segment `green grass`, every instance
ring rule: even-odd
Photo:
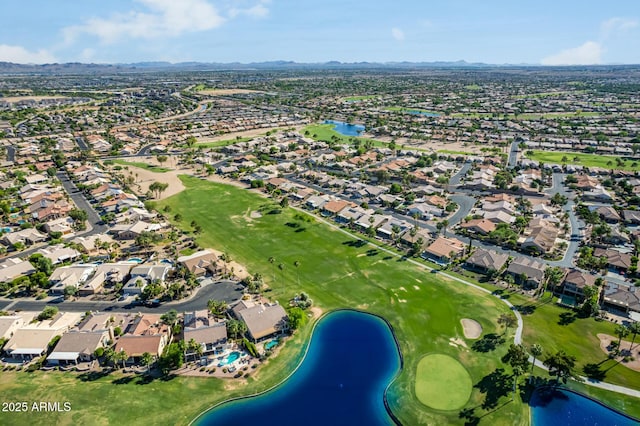
[[[547,151],[535,150],[526,158],[545,163],[561,165],[563,157],[567,158],[566,164],[581,165],[587,167],[597,167],[605,169],[622,170],[636,171],[640,169],[640,163],[629,160],[624,160],[623,157],[594,154],[590,154],[569,152]],[[617,159],[623,160],[623,165],[618,166]],[[579,161],[573,161],[575,157]],[[632,165],[638,163],[634,166]]]
[[[483,154],[479,154],[465,151],[447,150],[439,150],[436,152],[444,154],[457,155],[481,155]]]
[[[422,358],[418,363],[416,377],[416,397],[424,404],[430,407],[440,410],[456,410],[462,408],[468,402],[472,389],[472,383],[471,378],[462,364],[457,360],[447,355],[439,354],[431,354]]]
[[[26,413],[2,413],[0,422],[3,426],[42,425],[74,425],[78,424],[97,425],[119,424],[124,425],[187,425],[196,416],[216,403],[251,392],[263,391],[284,379],[300,359],[310,336],[311,327],[307,327],[287,343],[276,357],[268,359],[265,366],[257,372],[250,370],[251,376],[247,379],[229,381],[208,377],[192,377],[174,376],[167,379],[157,379],[147,382],[141,377],[126,375],[116,372],[100,377],[88,378],[80,374],[55,371],[51,372],[1,372],[0,389],[3,401],[33,401],[67,402],[71,403],[71,411],[60,413],[32,412]]]
[[[333,130],[334,125],[330,124],[313,124],[305,127],[302,131],[304,134],[316,140],[328,142],[333,141],[331,137],[336,137],[333,140],[337,140],[341,144],[351,145],[353,139],[356,139],[362,143],[369,141],[373,147],[387,147],[389,143],[370,138],[349,136],[343,135]],[[428,151],[422,148],[411,147],[412,150],[423,151]]]
[[[222,147],[239,143],[247,142],[255,138],[253,137],[242,137],[238,138],[217,141],[200,143],[195,144],[195,148],[215,148]]]
[[[142,162],[132,162],[124,160],[118,159],[113,159],[113,163],[125,166],[131,166],[145,169],[153,172],[160,173],[164,173],[172,170],[172,169]]]
[[[300,291],[306,291],[321,309],[357,308],[382,316],[390,322],[396,332],[404,358],[404,370],[390,388],[388,397],[391,408],[405,424],[459,423],[457,413],[443,413],[424,407],[415,396],[415,374],[418,362],[423,355],[435,352],[446,354],[460,361],[470,373],[473,383],[479,382],[501,364],[499,359],[506,349],[506,344],[489,353],[470,353],[468,349],[450,346],[450,339],[463,336],[460,320],[464,316],[478,320],[486,332],[497,332],[496,320],[500,313],[508,312],[508,308],[495,299],[476,290],[429,273],[399,258],[361,244],[351,236],[329,227],[316,219],[291,209],[284,209],[278,214],[268,214],[278,207],[271,201],[245,190],[188,177],[181,178],[188,189],[160,203],[160,207],[171,205],[171,211],[181,213],[183,225],[195,221],[204,228],[197,242],[203,247],[213,247],[229,253],[233,259],[249,267],[249,272],[262,274],[272,289],[266,295],[283,303]],[[486,417],[494,424],[526,424],[528,417],[521,403],[514,403],[495,411],[487,410]],[[469,402],[470,407],[481,405],[485,395],[474,387]],[[251,218],[251,211],[263,212],[261,218]],[[272,265],[268,260],[271,256],[276,259]],[[297,269],[293,264],[297,261],[301,263]]]
[[[584,375],[582,369],[584,365],[591,363],[597,364],[601,363],[601,369],[606,371],[605,381],[631,388],[640,389],[640,373],[632,370],[612,360],[608,360],[607,355],[600,347],[599,340],[596,335],[602,333],[615,336],[615,324],[607,321],[597,321],[592,318],[577,318],[571,310],[561,307],[548,298],[540,300],[531,300],[515,294],[510,296],[509,300],[513,303],[533,312],[529,314],[523,314],[524,324],[523,341],[528,346],[536,342],[542,346],[546,354],[554,353],[559,350],[564,350],[569,354],[577,357],[577,373]]]

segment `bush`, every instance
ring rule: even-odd
[[[40,314],[38,315],[37,320],[42,321],[44,320],[53,318],[58,312],[59,311],[57,307],[53,306],[46,306]]]
[[[227,373],[228,371],[229,370],[225,367],[223,367],[222,371],[223,373]]]

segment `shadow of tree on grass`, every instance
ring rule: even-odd
[[[574,322],[577,318],[576,314],[572,312],[564,312],[559,315],[558,325],[565,326],[570,324]]]
[[[496,349],[500,345],[504,343],[505,341],[504,337],[494,333],[490,333],[484,335],[481,339],[473,343],[472,350],[484,353],[492,351]]]
[[[491,373],[483,377],[474,387],[478,389],[481,393],[486,394],[485,399],[481,406],[485,410],[496,408],[501,397],[507,396],[512,389],[513,381],[512,376],[505,373],[504,369],[498,368]]]

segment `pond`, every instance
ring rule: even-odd
[[[378,317],[354,311],[338,311],[325,316],[316,326],[307,353],[299,367],[285,382],[273,390],[262,395],[225,403],[204,414],[198,421],[197,425],[243,425],[254,424],[303,425],[394,425],[393,421],[386,409],[384,402],[385,389],[400,369],[400,355],[393,335],[387,323]]]
[[[539,388],[533,394],[530,402],[532,422],[532,426],[553,426],[557,425],[570,426],[597,425],[617,426],[638,425],[638,422],[596,401],[571,391],[549,388]]]
[[[365,130],[365,126],[359,125],[350,124],[343,122],[331,120],[327,120],[323,123],[328,124],[334,124],[333,130],[343,135],[348,136],[358,136]]]

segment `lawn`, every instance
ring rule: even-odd
[[[70,402],[71,408],[70,412],[52,413],[41,412],[13,413],[3,412],[0,416],[2,426],[67,424],[107,425],[111,424],[134,425],[162,424],[169,425],[187,425],[200,413],[215,404],[230,398],[266,390],[283,379],[299,362],[310,337],[311,327],[307,327],[284,346],[277,357],[268,359],[264,368],[251,374],[248,379],[224,380],[214,378],[173,376],[166,379],[147,380],[143,377],[137,377],[116,372],[106,375],[89,376],[84,374],[60,372],[38,372],[32,373],[8,371],[0,372],[0,390],[3,402],[25,401],[29,403],[44,401],[65,403]]]
[[[587,167],[597,167],[605,169],[624,170],[635,171],[640,170],[640,162],[629,160],[624,160],[623,157],[594,154],[587,154],[583,153],[534,150],[527,158],[537,161],[549,164],[568,164],[579,165]],[[562,161],[565,156],[567,161]],[[622,163],[618,164],[619,159]]]
[[[422,358],[418,363],[416,377],[416,397],[424,404],[430,407],[440,410],[454,410],[462,408],[467,402],[470,396],[472,388],[472,383],[471,378],[462,364],[455,359],[447,355],[439,354],[431,354]]]
[[[313,124],[305,127],[302,131],[305,135],[311,137],[315,140],[319,140],[328,142],[332,141],[332,138],[342,144],[352,145],[354,140],[356,139],[362,143],[370,141],[373,147],[387,147],[389,143],[370,138],[349,136],[343,135],[333,130],[334,125],[330,124]],[[411,150],[426,151],[426,149],[412,147]]]
[[[580,117],[584,118],[593,117],[598,117],[607,113],[577,111],[575,112],[559,112],[537,113],[509,114],[499,114],[495,117],[504,119],[515,120],[537,121],[545,119],[559,119],[576,118]],[[494,116],[490,113],[457,113],[451,114],[452,117],[459,118],[483,118],[488,119]]]
[[[247,142],[255,138],[253,137],[241,137],[237,138],[231,139],[209,142],[199,143],[195,144],[195,148],[215,148],[222,147],[239,143]]]
[[[378,95],[364,95],[362,96],[354,96],[343,98],[343,101],[352,102],[366,100],[374,99],[378,97]]]
[[[289,208],[281,211],[275,203],[249,191],[188,177],[181,177],[188,190],[161,202],[159,207],[170,206],[172,212],[180,212],[185,228],[193,221],[203,227],[203,233],[196,238],[202,247],[214,247],[230,254],[233,259],[264,276],[271,289],[266,295],[284,304],[297,292],[306,291],[319,307],[326,311],[339,308],[356,308],[380,315],[390,321],[398,338],[404,358],[404,370],[389,389],[388,399],[391,407],[405,424],[444,423],[459,423],[458,412],[440,412],[425,407],[415,396],[415,376],[418,362],[423,355],[436,352],[448,355],[461,362],[468,370],[474,384],[480,383],[501,364],[499,359],[506,349],[506,343],[488,352],[473,352],[469,349],[451,345],[451,339],[462,336],[461,317],[470,317],[479,321],[486,332],[497,332],[496,318],[502,313],[508,312],[508,308],[493,297],[427,272],[410,263],[360,242],[354,237],[329,227],[317,219]],[[519,401],[492,412],[496,406],[489,407],[484,414],[495,424],[527,424],[529,414]],[[475,407],[481,405],[489,392],[492,400],[497,400],[495,388],[474,387],[468,405]],[[259,218],[251,212],[262,212]],[[270,257],[276,258],[273,263],[268,262]]]
[[[599,340],[596,336],[599,332],[615,336],[614,330],[616,325],[607,321],[597,321],[592,318],[579,318],[575,316],[573,311],[559,306],[547,298],[541,300],[533,301],[516,294],[508,298],[515,305],[521,306],[524,322],[523,342],[528,346],[534,343],[538,343],[543,347],[545,354],[552,353],[562,349],[577,358],[577,369],[579,374],[584,375],[582,369],[587,363],[599,364],[605,375],[605,381],[631,388],[640,389],[640,373],[632,370],[612,360],[608,360],[606,354],[600,349]]]
[[[132,162],[120,159],[111,160],[113,163],[125,166],[132,166],[142,168],[153,172],[160,173],[164,173],[172,170],[172,169],[142,162]]]

